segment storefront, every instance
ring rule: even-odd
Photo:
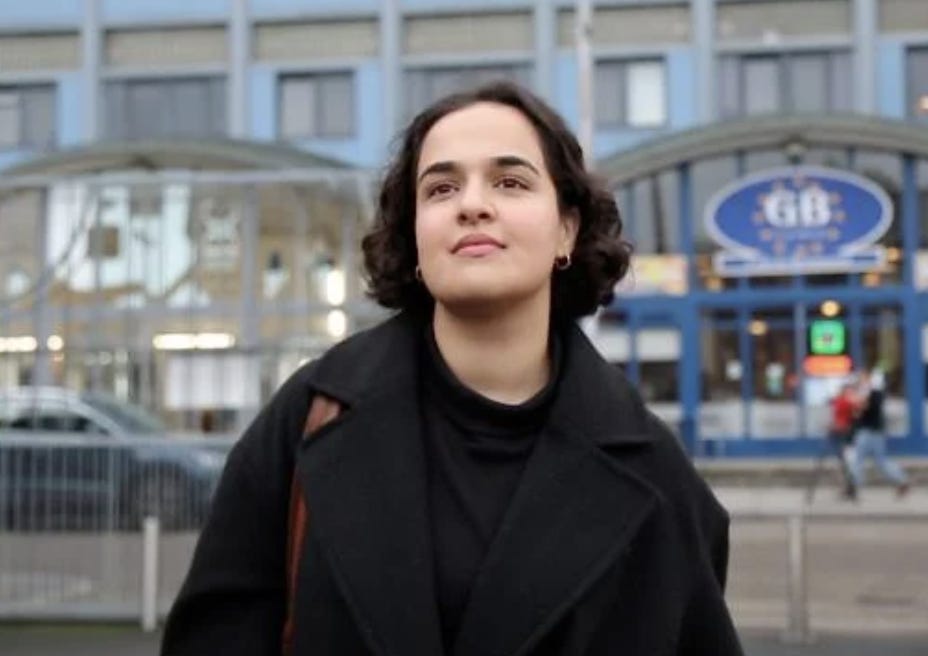
[[[627,371],[658,414],[677,427],[688,448],[696,455],[758,456],[811,454],[818,451],[828,422],[828,400],[842,380],[860,370],[877,367],[886,373],[891,450],[907,454],[928,454],[925,432],[926,362],[928,358],[928,268],[928,137],[923,129],[898,123],[855,117],[773,117],[704,128],[669,138],[605,162],[599,171],[613,180],[629,236],[639,254],[638,263],[596,331],[604,352]]]

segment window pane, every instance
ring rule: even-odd
[[[105,86],[104,93],[104,114],[105,120],[102,121],[102,126],[106,136],[111,139],[127,139],[129,134],[127,103],[127,85],[120,83],[110,83]]]
[[[56,115],[55,100],[55,87],[51,85],[28,85],[28,86],[0,88],[0,148],[13,148],[22,147],[38,149],[45,149],[53,146],[55,139],[55,119]]]
[[[105,92],[105,117],[103,124],[108,137],[132,139],[185,136],[199,137],[226,133],[226,116],[225,81],[221,78],[202,77],[160,80],[138,80],[116,81],[107,84]]]
[[[166,136],[171,108],[170,98],[166,94],[166,85],[159,82],[136,82],[129,84],[126,109],[128,114],[129,138],[161,137]]]
[[[907,74],[907,79],[909,106],[908,116],[928,123],[928,48],[919,48],[908,51]]]
[[[636,62],[628,64],[626,72],[628,85],[627,90],[627,121],[630,126],[656,126],[663,125],[666,121],[666,87],[664,71],[664,65],[660,62]]]
[[[751,395],[750,436],[754,438],[770,438],[796,436],[800,434],[800,415],[795,346],[794,308],[770,308],[757,310],[751,314],[751,321],[747,328],[751,335],[750,345],[752,366]]]
[[[174,122],[173,134],[184,136],[201,136],[211,133],[210,118],[210,95],[208,85],[200,80],[190,79],[174,82],[172,92]]]
[[[285,138],[318,137],[342,137],[351,136],[354,132],[354,101],[353,76],[349,73],[294,75],[281,80],[281,136]]]
[[[312,136],[315,117],[314,86],[309,78],[284,78],[281,83],[281,124],[280,133],[283,138],[297,138]]]
[[[744,60],[743,73],[743,89],[744,93],[743,104],[745,114],[749,115],[769,113],[779,111],[781,107],[781,86],[780,64],[779,60],[774,58],[752,58]]]
[[[718,83],[719,103],[718,110],[720,118],[727,118],[737,116],[743,112],[740,103],[740,78],[741,60],[737,57],[724,57],[719,60],[718,69]]]
[[[432,102],[448,94],[469,89],[480,84],[503,79],[526,85],[530,84],[531,70],[530,65],[513,64],[494,66],[473,66],[430,68],[406,71],[404,85],[407,93],[405,110],[408,119]]]
[[[53,89],[46,87],[35,87],[24,90],[22,99],[23,117],[22,145],[42,149],[49,148],[54,144],[55,124],[55,95]]]
[[[699,434],[703,438],[743,437],[745,409],[742,394],[742,379],[745,374],[744,362],[747,353],[741,353],[738,326],[734,314],[723,309],[703,313],[700,329],[701,351],[701,402],[699,410]]]
[[[227,122],[227,110],[228,100],[226,94],[226,80],[222,77],[216,77],[209,80],[210,98],[210,114],[211,118],[209,134],[217,136],[224,136],[228,133]]]
[[[21,125],[21,118],[19,94],[13,91],[0,91],[0,148],[9,148],[18,146],[20,137]]]
[[[798,112],[825,112],[829,109],[828,96],[828,68],[829,60],[827,55],[817,54],[794,55],[789,61],[790,71],[790,96],[792,105],[791,110]]]
[[[850,52],[838,52],[831,55],[831,101],[830,110],[835,111],[851,111],[853,107],[853,95],[852,62]]]
[[[595,114],[597,126],[610,127],[621,126],[624,122],[624,77],[623,72],[624,66],[622,62],[611,61],[597,63],[595,69]]]
[[[354,104],[353,97],[353,78],[347,74],[337,74],[320,77],[319,82],[319,95],[317,99],[320,108],[319,115],[318,132],[319,136],[343,137],[353,135]]]

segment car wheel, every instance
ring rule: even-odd
[[[160,520],[161,530],[174,530],[182,527],[185,515],[184,511],[187,497],[183,483],[176,475],[168,474],[150,474],[143,477],[136,486],[135,499],[135,511],[136,525],[141,528],[146,517],[156,517]]]

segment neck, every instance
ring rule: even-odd
[[[547,302],[511,308],[501,315],[474,316],[459,314],[440,304],[436,303],[433,321],[435,340],[445,362],[461,383],[480,394],[495,401],[514,405],[526,401],[546,386],[550,375],[550,366],[548,346],[549,332],[549,306]]]

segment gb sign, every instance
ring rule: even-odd
[[[885,250],[873,244],[888,230],[892,220],[892,203],[883,189],[866,178],[845,171],[811,166],[799,166],[767,170],[748,176],[722,189],[711,198],[706,207],[705,222],[709,235],[724,249],[714,255],[714,267],[722,276],[782,275],[810,273],[865,271],[881,267],[885,262]]]

